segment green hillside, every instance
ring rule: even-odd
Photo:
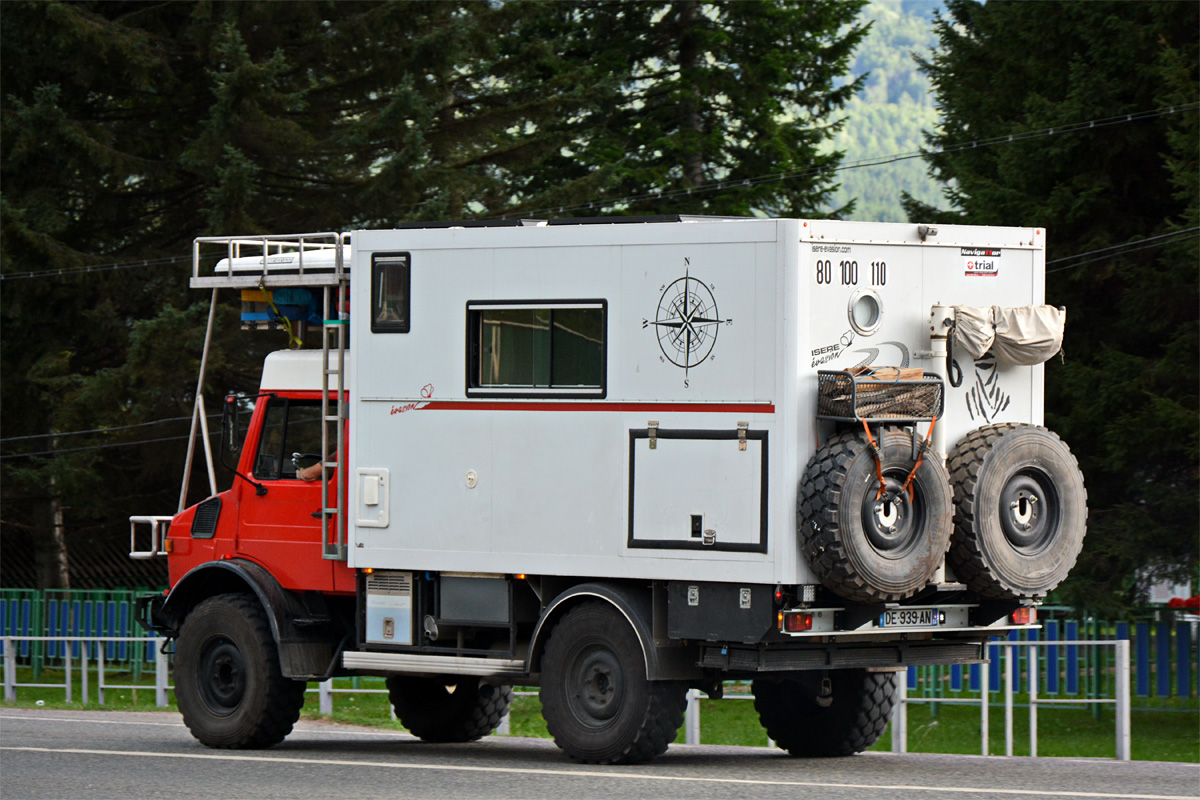
[[[927,55],[936,43],[931,21],[935,9],[941,8],[940,0],[873,0],[862,12],[863,18],[873,23],[872,30],[858,51],[851,75],[870,74],[865,88],[846,107],[846,125],[833,141],[832,147],[845,152],[844,164],[900,154],[915,154],[923,143],[921,133],[938,125],[938,115],[927,78],[919,72],[912,53]],[[840,173],[842,186],[834,199],[834,209],[857,197],[856,209],[847,217],[854,220],[905,221],[899,200],[903,190],[925,203],[937,205],[941,201],[937,185],[927,176],[925,162],[918,157],[883,165],[846,169]]]

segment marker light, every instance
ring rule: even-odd
[[[1036,608],[1028,607],[1024,607],[1016,610],[1012,613],[1011,617],[1014,624],[1021,625],[1032,624],[1036,622]]]
[[[809,613],[795,613],[784,616],[784,630],[787,632],[803,632],[812,630],[813,620],[813,614]]]
[[[527,575],[523,573],[519,573],[514,576],[517,580],[525,580]]]

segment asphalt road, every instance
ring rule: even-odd
[[[321,722],[302,722],[284,744],[265,751],[211,751],[193,740],[177,714],[0,709],[0,799],[65,798],[76,800],[99,798],[334,798],[350,800],[361,798],[555,798],[619,800],[623,798],[790,798],[906,800],[910,798],[1121,798],[1200,798],[1200,765],[1079,759],[1045,759],[870,753],[843,759],[797,760],[773,749],[675,745],[654,763],[633,767],[601,767],[572,763],[549,740],[497,737],[467,745],[427,745],[406,734]]]

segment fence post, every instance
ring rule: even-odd
[[[333,711],[333,697],[332,693],[333,683],[333,679],[331,678],[320,682],[318,687],[319,703],[319,712],[323,715],[331,715]]]
[[[1036,650],[1037,644],[1031,640],[1028,647],[1029,652],[1027,660],[1028,667],[1029,699],[1029,723],[1030,757],[1036,757],[1038,742],[1037,726],[1038,722],[1037,709],[1038,675],[1039,658]]]
[[[65,701],[70,704],[73,700],[72,669],[72,658],[69,645],[64,648],[65,694]],[[64,645],[69,644],[64,641]]]
[[[1118,640],[1115,645],[1116,651],[1116,755],[1118,760],[1128,762],[1131,758],[1131,730],[1129,640]]]
[[[892,718],[892,731],[891,750],[895,753],[907,753],[907,704],[908,682],[908,669],[903,669],[897,673],[897,683]]]
[[[1005,755],[1009,757],[1013,756],[1013,684],[1015,647],[1011,645],[1004,646],[1005,654]]]
[[[985,659],[980,665],[980,677],[981,707],[980,714],[981,736],[981,754],[985,756],[989,755],[989,730],[990,724],[989,715],[990,665],[989,659]]]
[[[81,671],[81,683],[82,703],[86,706],[89,701],[88,672],[88,665],[87,642],[80,642]]]
[[[156,707],[168,707],[168,655],[164,652],[166,640],[162,637],[154,637],[155,653],[155,697]]]
[[[4,697],[7,702],[16,702],[16,691],[15,687],[16,679],[16,653],[13,639],[9,637],[4,637],[3,641],[4,647]]]
[[[686,696],[687,701],[685,715],[685,743],[690,744],[700,744],[700,724],[699,689],[688,689]]]

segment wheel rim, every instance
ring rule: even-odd
[[[221,637],[213,639],[205,645],[199,661],[198,680],[200,697],[209,711],[217,716],[228,716],[238,708],[245,693],[246,685],[246,673],[244,659],[237,645],[229,639]]]
[[[568,699],[572,714],[587,727],[598,728],[608,724],[621,708],[624,691],[624,677],[620,662],[615,653],[603,646],[592,646],[581,650],[572,661],[569,673],[570,679]]]
[[[883,495],[879,496],[877,484],[874,479],[868,481],[867,490],[861,504],[861,519],[866,537],[875,550],[886,558],[899,559],[908,554],[916,544],[924,527],[924,504],[914,485],[913,500],[902,488],[902,478],[892,475],[885,475]]]
[[[1027,469],[1015,473],[1005,484],[1000,494],[999,513],[1002,528],[1005,538],[1014,549],[1025,554],[1032,554],[1044,550],[1054,538],[1060,523],[1062,505],[1057,490],[1047,475],[1039,470]]]

